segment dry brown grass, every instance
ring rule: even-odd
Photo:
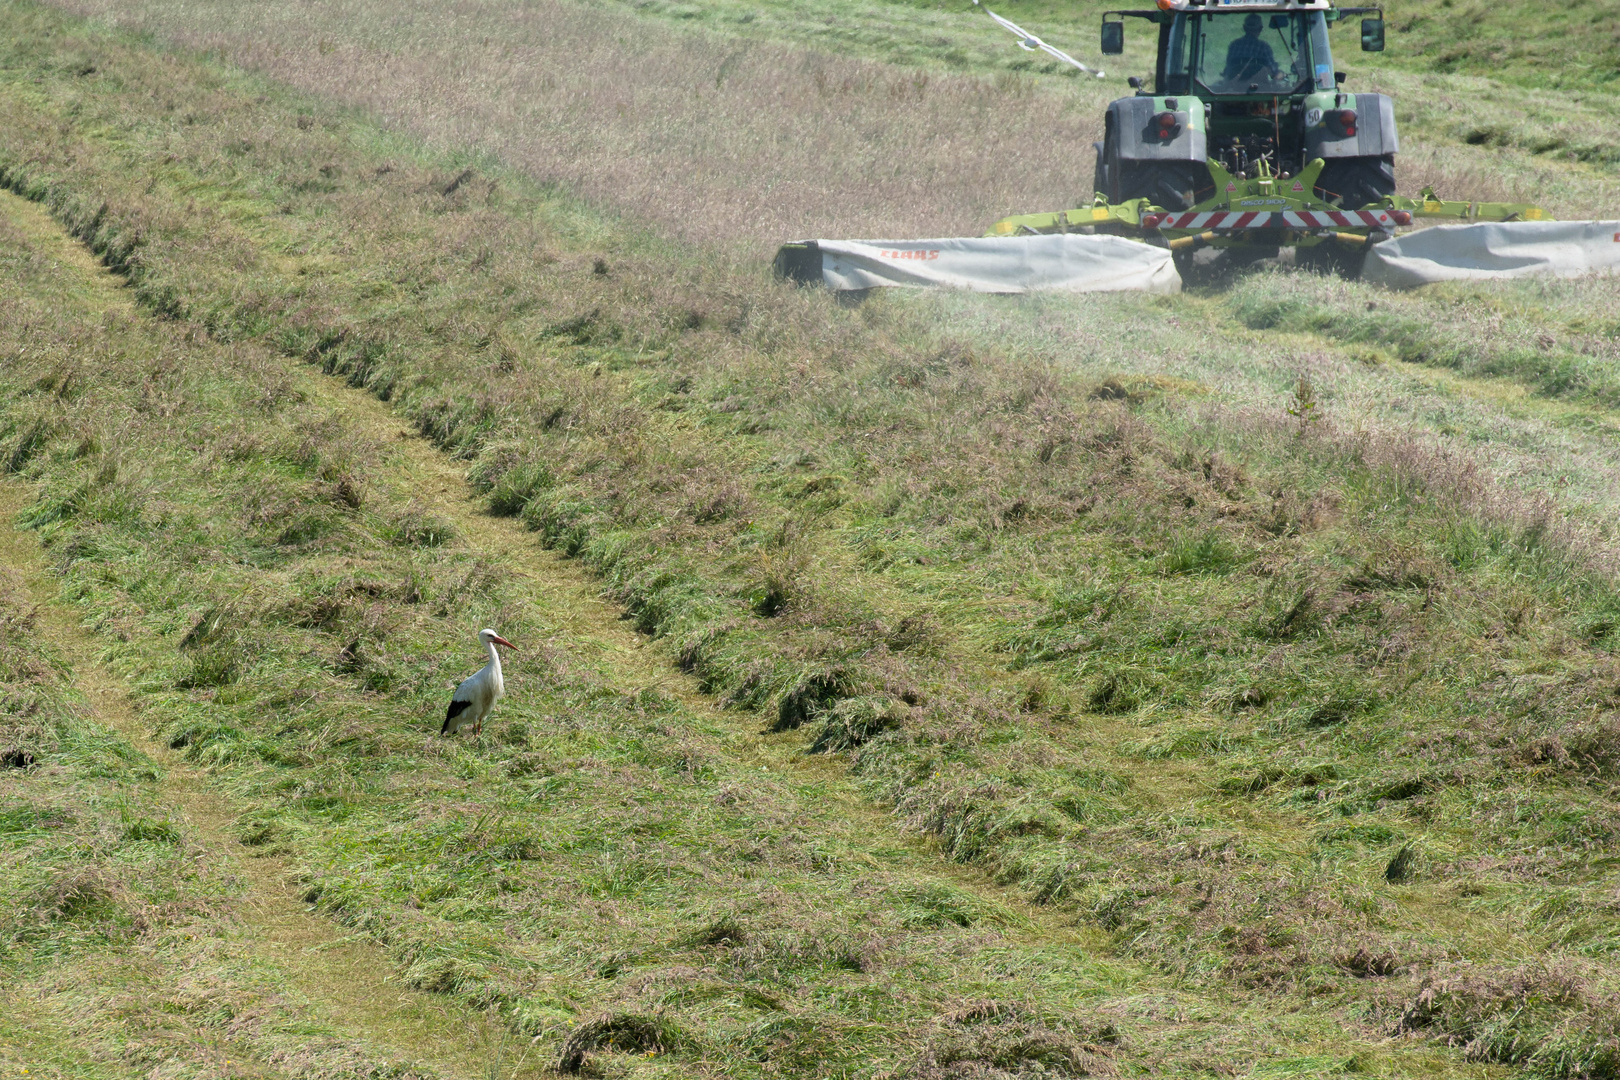
[[[740,244],[753,258],[785,239],[810,236],[975,235],[1004,214],[1073,204],[1090,196],[1093,140],[1101,134],[1100,88],[1050,91],[1012,73],[993,78],[929,73],[774,44],[742,42],[645,23],[632,15],[550,0],[524,5],[349,2],[311,7],[298,3],[130,6],[101,0],[76,0],[60,6],[161,33],[192,47],[221,51],[238,64],[365,109],[439,146],[488,150],[539,178],[564,184],[585,198],[647,219],[662,232],[719,245]]]

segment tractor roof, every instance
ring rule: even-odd
[[[1236,9],[1252,9],[1272,11],[1326,11],[1334,9],[1331,0],[1157,0],[1159,10],[1169,11]]]

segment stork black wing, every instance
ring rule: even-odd
[[[448,707],[445,720],[441,730],[441,735],[448,733],[451,720],[470,707],[471,702],[463,699],[453,699]]]

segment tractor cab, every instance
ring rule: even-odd
[[[1288,96],[1335,88],[1324,11],[1247,11],[1229,8],[1212,11],[1186,13],[1166,24],[1161,35],[1160,82],[1166,93],[1195,94],[1201,98],[1264,95]]]
[[[1382,12],[1376,8],[1335,8],[1326,0],[1299,3],[1181,0],[1160,0],[1156,9],[1105,12],[1102,27],[1102,53],[1117,55],[1124,50],[1124,18],[1140,18],[1158,26],[1157,59],[1152,89],[1132,77],[1135,96],[1114,101],[1107,112],[1104,142],[1097,144],[1096,190],[1114,204],[1143,196],[1171,211],[1188,207],[1213,193],[1209,159],[1240,180],[1264,168],[1274,176],[1295,176],[1317,157],[1328,163],[1318,177],[1317,196],[1340,207],[1358,207],[1394,192],[1393,158],[1398,148],[1392,105],[1385,95],[1344,93],[1331,53],[1329,28],[1351,15],[1373,14],[1360,25],[1363,51],[1383,50]]]

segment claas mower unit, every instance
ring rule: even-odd
[[[1546,219],[1544,212],[1531,205],[1443,201],[1426,188],[1420,200],[1396,196],[1395,163],[1399,142],[1393,102],[1384,94],[1347,92],[1330,50],[1330,27],[1359,15],[1361,50],[1383,51],[1383,11],[1372,7],[1335,7],[1327,0],[1159,0],[1155,9],[1104,12],[1100,49],[1105,55],[1123,52],[1126,18],[1145,20],[1157,27],[1157,60],[1151,89],[1137,76],[1127,80],[1136,93],[1108,105],[1103,141],[1095,143],[1094,204],[1074,210],[1012,217],[996,223],[989,235],[1085,231],[1114,232],[1168,244],[1185,270],[1200,247],[1235,249],[1240,257],[1260,258],[1293,246],[1301,263],[1355,273],[1367,247],[1420,218],[1483,220]]]

